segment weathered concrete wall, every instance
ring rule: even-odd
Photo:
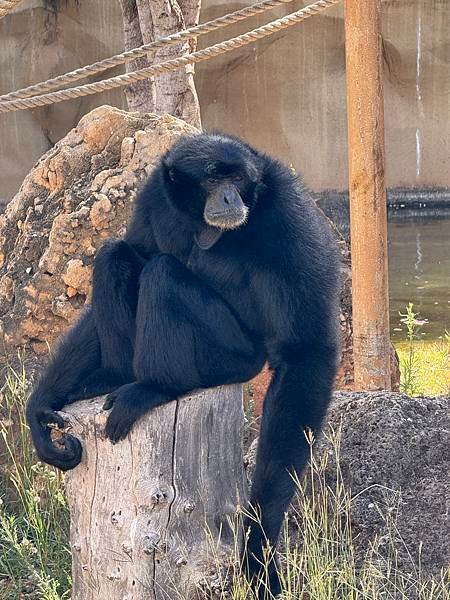
[[[307,184],[316,190],[345,189],[347,185],[344,38],[342,7],[336,8],[259,43],[198,66],[197,83],[205,128],[217,128],[244,136],[252,143],[291,163],[304,174]],[[447,0],[385,0],[384,17],[388,187],[446,187],[450,185],[450,154],[447,147],[450,134],[450,5]],[[122,50],[121,20],[117,3],[106,0],[80,0],[78,8],[72,0],[62,5],[57,17],[43,7],[43,0],[25,0],[16,13],[0,21],[0,92],[6,92]],[[81,115],[101,104],[123,105],[123,92],[113,92],[36,110],[0,115],[0,198],[10,198],[36,159],[77,123]],[[201,39],[201,46],[230,36],[301,6],[299,1],[285,7]],[[203,0],[202,22],[243,6],[250,2]]]
[[[24,0],[13,13],[0,21],[0,93],[5,93],[57,75],[123,50],[122,25],[118,2],[106,0],[81,0],[78,5],[71,0],[67,4],[62,2],[61,10],[56,14],[47,8],[43,0]],[[121,93],[107,93],[91,96],[36,109],[0,115],[0,202],[4,199],[9,200],[17,191],[26,174],[38,159],[77,124],[81,117],[95,107],[108,103],[125,109],[125,101]],[[112,75],[120,73],[121,69],[107,72]]]
[[[245,135],[250,141],[290,162],[304,174],[307,183],[315,189],[346,189],[347,175],[344,31],[342,6],[338,6],[279,34],[236,52],[199,66],[198,84],[204,124]],[[450,185],[448,140],[450,136],[450,4],[445,0],[389,0],[384,3],[383,24],[385,47],[386,138],[388,171],[387,182],[389,187],[410,186],[446,186]],[[220,0],[208,0],[202,14],[205,20],[243,5]],[[202,39],[202,44],[219,39],[218,34]],[[291,11],[293,4],[276,11],[279,15]],[[249,21],[234,27],[234,31],[244,31]],[[259,17],[251,23],[263,23],[265,18]]]

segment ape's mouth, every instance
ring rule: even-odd
[[[249,209],[244,205],[237,210],[221,211],[213,211],[205,210],[204,215],[204,220],[208,225],[224,230],[232,230],[241,227],[247,220]]]

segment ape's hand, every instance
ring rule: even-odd
[[[51,436],[51,429],[50,425],[55,425],[62,429],[65,425],[64,419],[55,411],[50,408],[51,404],[43,402],[43,399],[37,392],[31,397],[27,407],[27,418],[31,434],[39,459],[64,471],[72,469],[80,463],[82,455],[82,446],[78,439],[71,435],[64,433],[54,441]]]
[[[133,425],[141,415],[129,398],[131,390],[134,384],[128,384],[119,388],[115,391],[108,395],[103,406],[104,411],[112,409],[108,417],[105,429],[105,435],[114,444],[124,439],[131,430]]]

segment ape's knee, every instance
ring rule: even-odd
[[[108,280],[120,278],[121,279],[129,274],[141,271],[144,262],[129,244],[122,240],[110,240],[99,250],[94,261],[94,277],[104,278]]]
[[[186,275],[187,270],[177,259],[169,255],[163,254],[158,254],[150,259],[142,270],[140,277],[140,286],[154,291],[156,288],[164,290],[170,291],[172,296],[178,291],[178,284],[182,282]]]
[[[93,273],[93,306],[100,305],[103,311],[105,302],[109,305],[111,301],[120,298],[135,305],[137,298],[139,277],[144,264],[143,260],[128,243],[122,240],[111,240],[102,247],[95,258]]]

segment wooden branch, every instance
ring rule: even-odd
[[[207,570],[210,576],[215,552],[220,556],[228,552],[232,538],[227,519],[234,516],[237,505],[246,500],[246,484],[242,461],[241,434],[243,419],[241,386],[235,385],[202,392],[156,409],[138,423],[126,440],[114,446],[102,435],[107,415],[102,409],[102,400],[75,403],[67,408],[64,414],[70,424],[69,428],[81,440],[84,447],[83,462],[66,476],[66,487],[71,516],[71,543],[73,558],[73,581],[72,600],[162,600],[198,597],[198,585]]]

